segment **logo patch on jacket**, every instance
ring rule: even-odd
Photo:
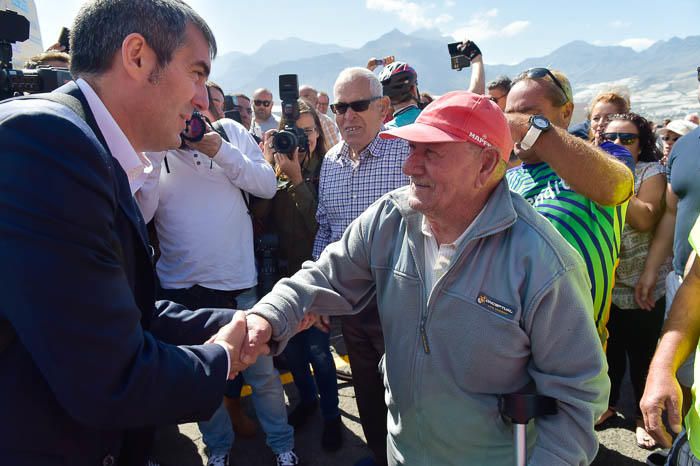
[[[507,318],[512,319],[514,315],[515,311],[511,308],[504,304],[497,301],[483,293],[479,293],[476,302],[482,307],[490,311],[498,314]]]

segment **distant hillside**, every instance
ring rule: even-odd
[[[654,118],[681,115],[698,109],[695,74],[700,46],[700,35],[660,41],[639,53],[630,48],[618,46],[597,46],[581,41],[574,41],[564,45],[546,56],[529,58],[515,65],[493,65],[488,63],[488,50],[484,50],[487,81],[502,74],[513,77],[522,70],[536,66],[547,66],[562,70],[572,81],[579,116],[583,114],[586,103],[601,89],[612,86],[623,86],[629,88],[634,110]],[[469,70],[457,72],[450,69],[447,39],[441,39],[434,30],[423,30],[409,35],[395,29],[357,49],[349,49],[330,44],[319,44],[292,38],[267,42],[256,52],[250,55],[235,53],[220,56],[214,64],[212,78],[221,84],[227,92],[240,91],[248,93],[259,87],[269,87],[276,95],[278,74],[297,73],[301,83],[311,84],[320,90],[332,91],[332,86],[339,71],[347,66],[364,66],[368,58],[393,54],[400,60],[409,62],[418,72],[420,89],[438,95],[452,90],[466,87],[470,77]]]

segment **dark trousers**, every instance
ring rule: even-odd
[[[161,288],[159,291],[159,299],[169,300],[183,305],[191,310],[195,310],[201,308],[218,308],[237,309],[237,305],[236,296],[247,290],[236,290],[230,291],[209,289],[196,284],[195,286],[185,289],[165,289]],[[240,394],[244,381],[240,373],[235,379],[227,381],[226,396],[230,398],[240,398]]]
[[[387,409],[384,397],[385,390],[382,377],[378,368],[380,360],[385,351],[384,342],[376,301],[372,300],[365,309],[356,315],[342,317],[342,330],[349,357],[360,420],[368,446],[373,453],[378,464],[387,464],[386,446],[387,440]]]
[[[636,416],[641,417],[639,405],[644,389],[649,366],[654,353],[664,320],[665,297],[661,297],[655,304],[654,308],[650,311],[639,309],[621,309],[612,304],[610,318],[607,325],[610,335],[607,346],[607,358],[611,383],[611,389],[609,405],[614,407],[618,403],[622,381],[626,370],[626,362],[629,358],[630,368],[630,376],[635,398]]]

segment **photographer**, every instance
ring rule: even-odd
[[[302,263],[312,258],[312,249],[318,225],[315,218],[318,201],[318,189],[320,170],[327,147],[319,115],[301,98],[298,102],[299,116],[295,123],[298,128],[304,131],[308,140],[308,147],[303,151],[297,148],[292,154],[277,153],[273,146],[274,130],[267,131],[264,146],[264,157],[275,169],[278,181],[277,193],[273,199],[257,201],[253,209],[256,217],[266,221],[266,231],[277,235],[279,242],[277,257],[281,276],[290,276],[301,269]],[[301,401],[289,415],[289,424],[298,429],[319,406],[319,400],[324,423],[321,444],[326,451],[337,451],[342,445],[342,425],[339,409],[338,388],[333,357],[330,353],[329,329],[312,327],[294,336],[285,350],[285,356],[300,395]],[[280,125],[281,130],[289,123],[283,115]],[[308,365],[313,365],[313,377]]]
[[[153,165],[153,170],[136,196],[146,222],[153,218],[160,243],[161,255],[155,267],[161,283],[160,297],[173,299],[193,307],[217,307],[236,308],[243,307],[240,298],[258,282],[254,259],[252,223],[248,213],[244,191],[262,198],[273,197],[276,186],[274,172],[264,159],[260,150],[243,126],[227,118],[217,121],[227,137],[228,142],[206,122],[206,132],[199,142],[187,141],[180,149],[147,154]],[[283,390],[271,357],[259,357],[257,362],[244,371],[245,379],[253,388],[254,402],[269,443],[280,464],[295,464],[293,429],[287,424]],[[234,436],[226,410],[221,405],[209,422],[200,422],[199,427],[210,453],[209,465],[226,465]],[[209,94],[220,92],[219,87],[212,83],[206,83]],[[212,120],[217,120],[212,111],[202,109],[202,114]],[[190,127],[195,128],[195,121],[190,121]]]

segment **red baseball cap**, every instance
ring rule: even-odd
[[[460,142],[469,142],[481,147],[493,146],[498,149],[503,160],[508,161],[513,147],[513,143],[508,122],[500,108],[486,96],[464,91],[452,91],[431,102],[420,114],[414,123],[379,133],[383,139],[401,138],[412,142],[427,143]]]

